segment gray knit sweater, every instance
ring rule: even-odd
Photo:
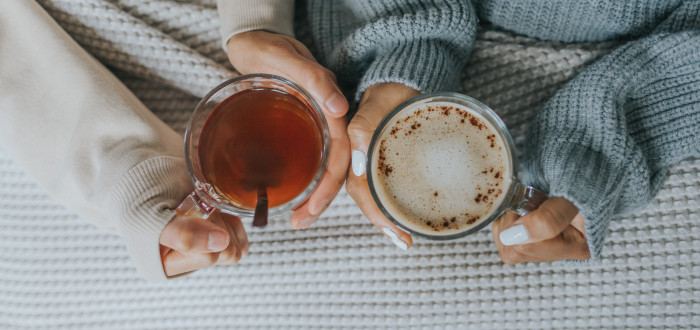
[[[556,196],[562,196],[574,202],[586,219],[586,232],[592,257],[599,255],[610,218],[614,215],[644,207],[658,191],[669,166],[687,157],[700,154],[700,1],[600,1],[491,0],[484,1],[446,0],[310,0],[301,6],[311,25],[312,46],[319,61],[334,71],[348,94],[358,100],[367,87],[380,82],[398,82],[425,92],[456,89],[460,72],[470,53],[478,19],[529,37],[565,42],[621,41],[621,46],[586,69],[559,91],[542,109],[532,126],[525,155],[526,181]]]

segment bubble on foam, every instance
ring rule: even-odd
[[[382,203],[392,216],[413,230],[431,235],[450,235],[473,227],[491,215],[504,198],[511,178],[507,150],[501,138],[489,122],[471,110],[446,103],[438,103],[409,109],[393,119],[379,143],[377,156],[373,161],[375,188]]]

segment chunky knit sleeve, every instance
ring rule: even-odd
[[[700,153],[700,4],[688,2],[660,25],[653,34],[624,44],[585,70],[555,95],[545,106],[536,119],[528,141],[529,145],[526,157],[527,181],[546,190],[553,196],[562,196],[574,202],[586,220],[586,231],[591,254],[594,258],[600,253],[609,220],[614,215],[643,208],[658,192],[669,166],[683,159]]]
[[[319,60],[335,72],[341,85],[349,91],[357,86],[355,96],[357,101],[368,87],[374,84],[386,82],[398,82],[424,92],[457,89],[460,71],[469,57],[475,34],[477,19],[470,2],[462,0],[417,1],[399,0],[378,1],[368,0],[326,1],[312,0],[307,7],[315,41],[320,51]]]
[[[18,164],[57,201],[83,218],[102,228],[121,235],[138,270],[147,280],[158,281],[167,279],[162,266],[158,239],[163,228],[175,215],[175,207],[193,189],[186,170],[182,137],[151,113],[121,82],[70,38],[37,3],[30,1],[0,1],[0,106],[3,116],[0,126],[0,148]]]

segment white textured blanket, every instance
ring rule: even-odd
[[[149,284],[139,278],[119,237],[98,230],[54,202],[0,150],[0,328],[36,329],[47,328],[117,329],[236,328],[308,329],[313,328],[582,328],[613,327],[648,328],[663,326],[685,328],[700,327],[700,160],[687,160],[674,167],[657,198],[645,209],[613,221],[600,262],[581,265],[555,263],[508,266],[500,262],[488,228],[466,239],[448,242],[418,241],[408,253],[397,249],[367,221],[346,193],[342,191],[322,219],[306,231],[292,231],[285,219],[277,219],[262,231],[250,231],[251,252],[238,266],[214,267],[163,284]],[[218,21],[213,1],[188,2],[169,0],[42,0],[42,5],[81,45],[116,72],[135,94],[164,121],[181,133],[199,97],[232,73],[219,46]],[[582,68],[614,45],[562,45],[521,38],[486,28],[481,31],[463,78],[462,91],[493,107],[504,118],[520,147],[530,121],[543,102]]]

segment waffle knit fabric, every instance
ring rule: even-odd
[[[121,238],[94,227],[52,199],[4,150],[0,154],[0,329],[222,329],[435,328],[439,329],[562,328],[694,328],[700,323],[700,159],[690,159],[671,167],[659,193],[648,207],[614,219],[599,261],[590,265],[532,264],[509,266],[501,264],[487,229],[465,239],[447,242],[418,241],[409,252],[399,251],[370,225],[343,190],[320,221],[307,231],[291,231],[287,219],[274,219],[265,231],[249,231],[252,252],[236,267],[211,267],[178,280],[154,284],[145,283],[136,272]],[[53,18],[85,49],[110,68],[149,109],[174,130],[182,134],[188,117],[201,95],[231,74],[221,49],[219,27],[214,1],[124,0],[49,0],[40,2]],[[487,27],[478,32],[458,88],[494,108],[510,128],[519,150],[523,150],[530,122],[548,99],[577,73],[614,47],[611,43],[562,44],[521,37]],[[309,41],[309,32],[297,28],[296,37]]]
[[[567,42],[620,41],[619,47],[580,74],[549,101],[533,124],[525,151],[525,181],[556,196],[565,197],[576,205],[586,220],[585,227],[592,259],[600,253],[611,216],[644,207],[657,194],[669,166],[700,151],[700,1],[594,1],[488,0],[470,2],[461,0],[427,1],[392,0],[388,1],[335,1],[309,0],[306,8],[319,61],[335,71],[342,86],[357,86],[356,101],[367,87],[381,82],[398,82],[424,92],[451,90],[457,86],[460,71],[467,59],[474,41],[477,18],[520,34],[544,40]]]

